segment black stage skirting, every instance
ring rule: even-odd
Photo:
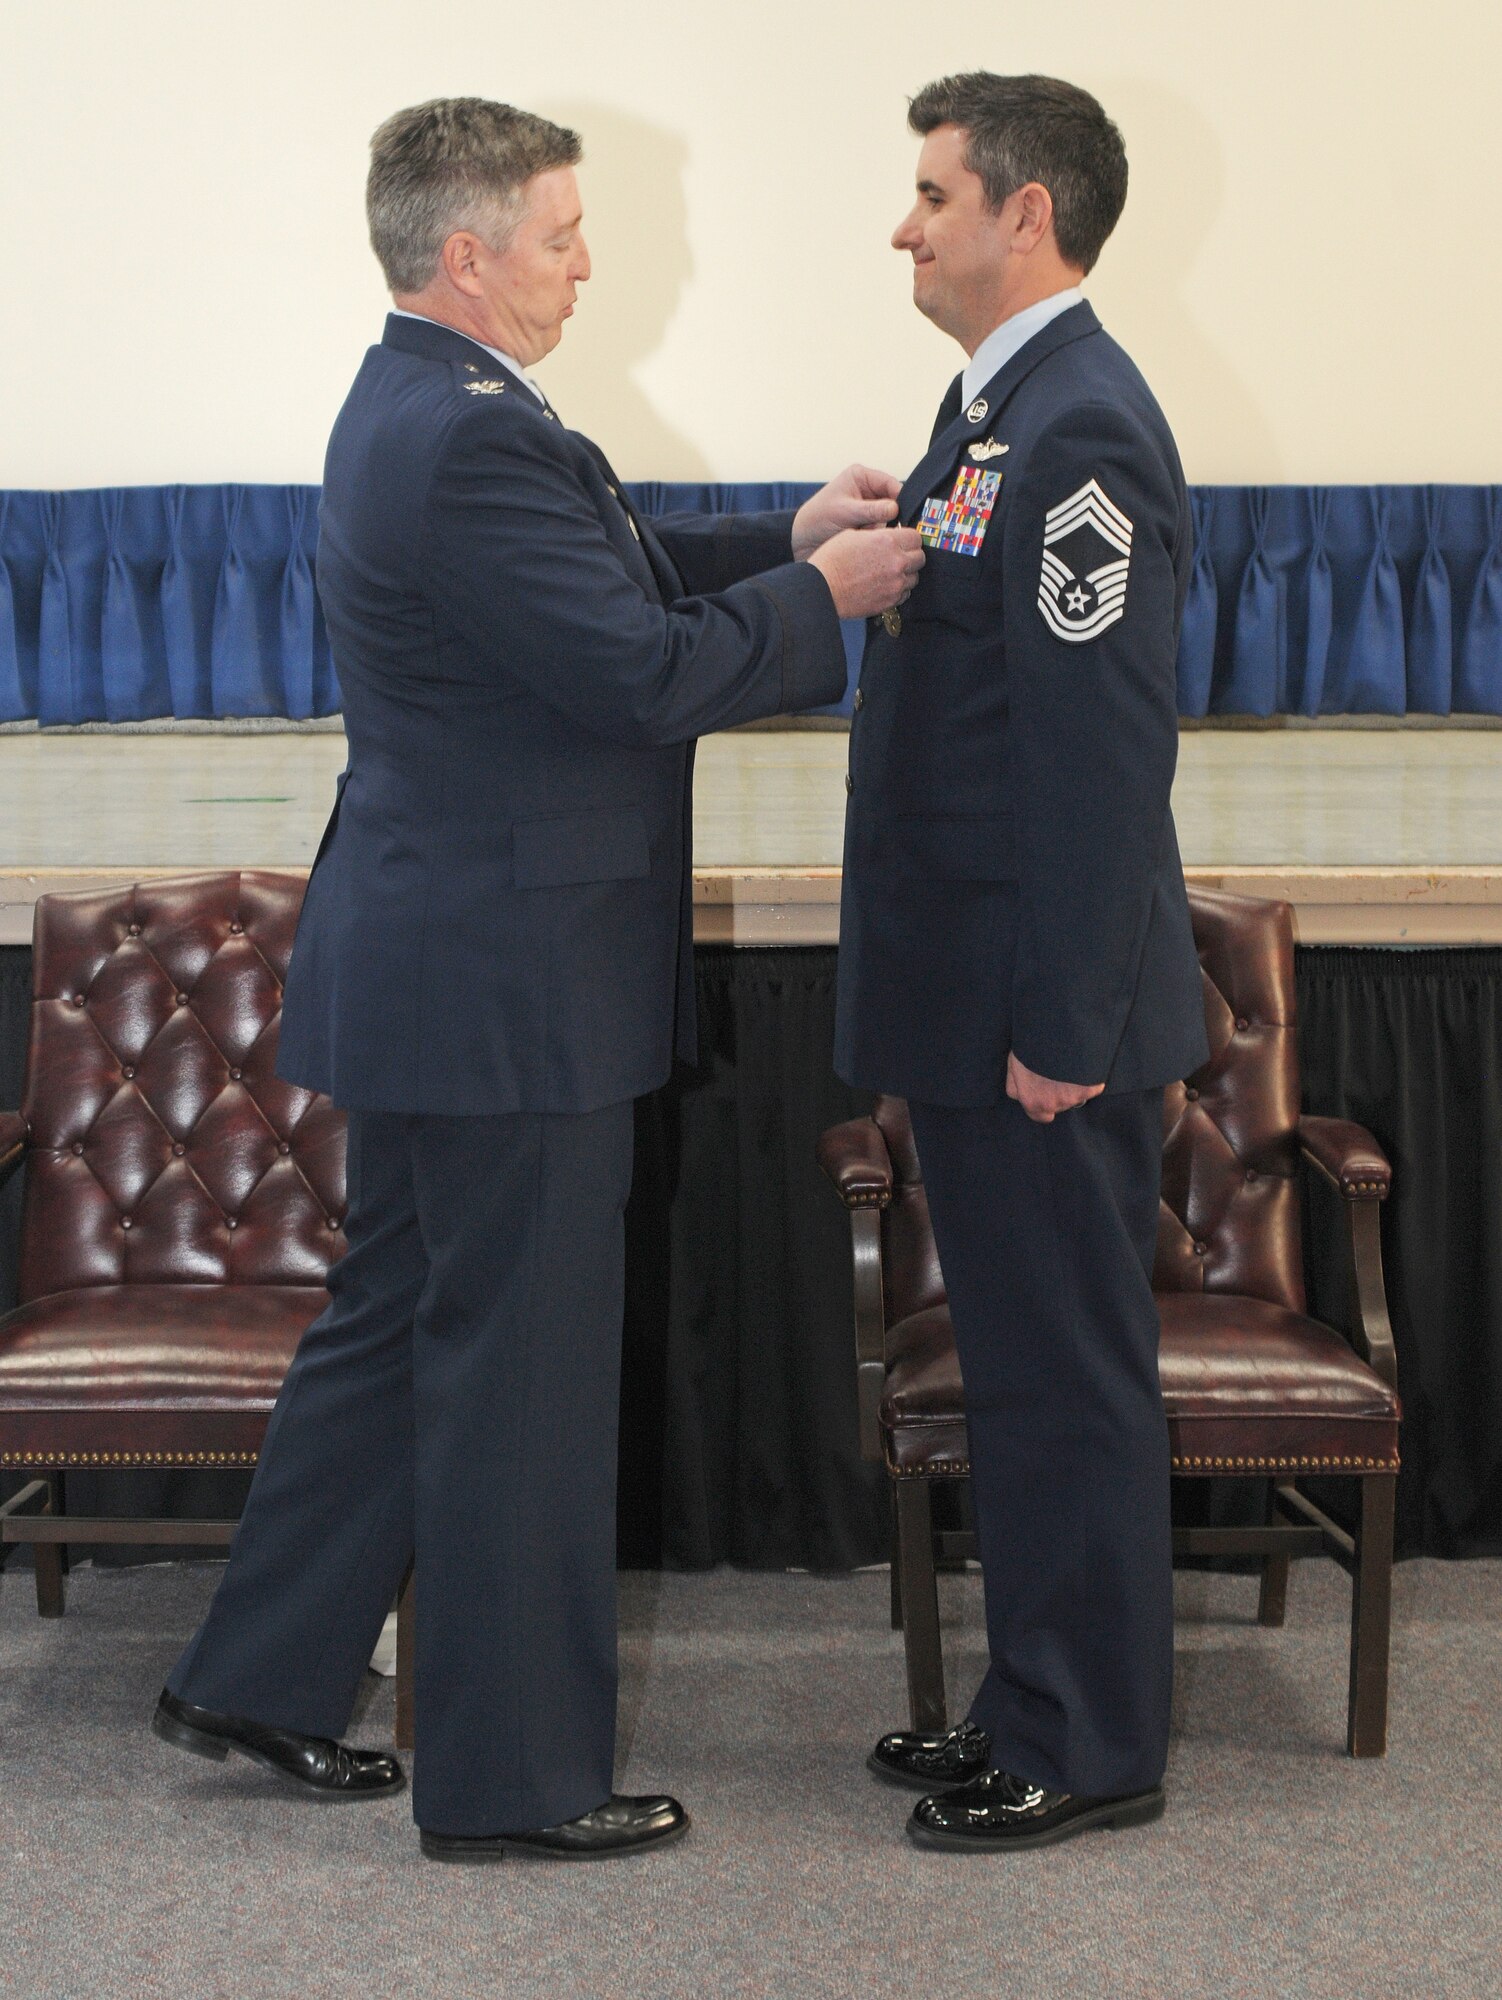
[[[638,1108],[636,1184],[628,1214],[628,1293],[620,1493],[620,1554],[627,1565],[845,1568],[886,1558],[887,1513],[881,1478],[857,1456],[847,1235],[844,1213],[811,1161],[819,1130],[865,1106],[830,1073],[835,963],[833,948],[740,949],[713,945],[697,952],[702,1062]],[[1297,958],[1306,1106],[1371,1127],[1393,1162],[1396,1183],[1384,1217],[1384,1246],[1406,1414],[1398,1515],[1399,1554],[1502,1556],[1502,949],[1303,948]],[[210,1516],[235,1512],[248,1475],[185,1473],[69,1476],[70,1511]],[[29,996],[30,952],[0,949],[0,1106],[18,1103]],[[1346,1299],[1336,1200],[1311,1191],[1310,1309],[1339,1323]],[[18,1183],[0,1195],[0,1287],[13,1299]],[[1208,1495],[1186,1483],[1178,1498],[1182,1516],[1200,1518]]]

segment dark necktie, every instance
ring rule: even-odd
[[[931,446],[943,430],[947,428],[960,413],[962,398],[963,372],[954,378],[940,406],[930,439]]]

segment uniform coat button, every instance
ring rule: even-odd
[[[903,628],[903,622],[900,612],[892,607],[882,614],[882,623],[889,636],[896,638],[900,636]]]
[[[853,778],[848,771],[845,775],[845,788],[848,796],[853,793]]]
[[[860,712],[864,705],[864,693],[862,688],[858,687],[855,692],[853,700],[853,712]]]

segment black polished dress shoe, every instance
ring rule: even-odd
[[[420,1837],[422,1854],[434,1860],[462,1863],[486,1863],[502,1860],[508,1852],[531,1853],[569,1861],[604,1858],[661,1845],[681,1836],[690,1825],[689,1817],[677,1800],[665,1795],[637,1797],[613,1795],[603,1805],[572,1820],[540,1830],[478,1837],[445,1835],[423,1830]]]
[[[1003,1771],[991,1770],[955,1789],[920,1800],[907,1824],[910,1836],[918,1845],[955,1851],[1023,1850],[1049,1845],[1095,1826],[1124,1826],[1156,1820],[1164,1813],[1164,1796],[1160,1786],[1138,1794],[1110,1797],[1075,1795],[1042,1787]]]
[[[895,1732],[882,1737],[867,1760],[867,1767],[882,1779],[930,1793],[965,1783],[986,1772],[990,1762],[990,1738],[988,1732],[967,1721],[944,1733]]]
[[[247,1719],[220,1714],[185,1702],[164,1688],[153,1717],[152,1728],[160,1738],[178,1748],[221,1762],[231,1750],[262,1764],[312,1796],[331,1801],[371,1798],[401,1791],[406,1779],[398,1761],[382,1753],[351,1749],[333,1740],[272,1728]]]

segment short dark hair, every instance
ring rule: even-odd
[[[539,173],[578,163],[582,150],[578,134],[540,117],[499,102],[469,97],[432,100],[393,114],[373,134],[367,189],[367,212],[372,244],[392,292],[405,295],[423,290],[435,272],[443,243],[455,230],[470,228],[498,250],[521,214],[524,185]]]
[[[913,132],[925,136],[940,126],[952,124],[967,133],[964,164],[980,177],[987,206],[996,213],[1015,190],[1033,181],[1046,187],[1053,201],[1055,236],[1063,259],[1088,273],[1119,218],[1126,200],[1128,169],[1121,133],[1094,97],[1074,84],[1041,75],[1004,76],[978,71],[948,76],[926,86],[910,102],[908,121]]]

